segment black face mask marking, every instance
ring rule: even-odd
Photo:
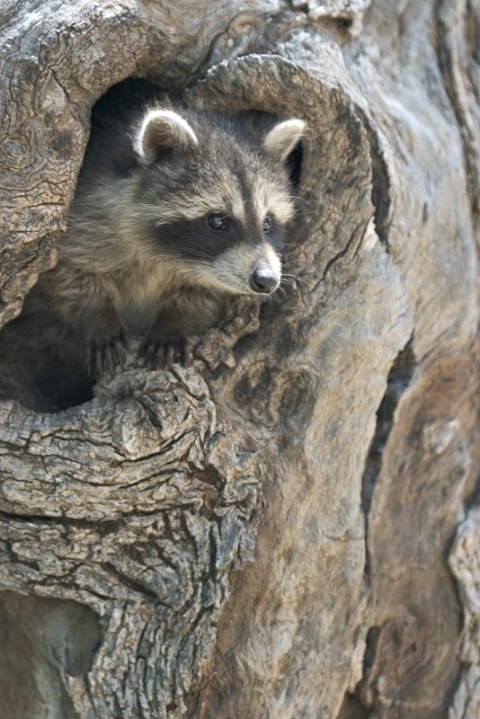
[[[159,226],[151,225],[151,245],[154,252],[156,248],[171,255],[193,260],[207,261],[216,257],[236,246],[245,248],[245,252],[251,252],[258,245],[266,242],[272,246],[279,254],[283,244],[283,228],[274,222],[268,234],[264,233],[260,230],[246,231],[232,218],[226,218],[225,229],[221,231],[215,231],[208,227],[207,218],[203,217],[197,220],[180,220]],[[217,214],[222,217],[221,213]]]

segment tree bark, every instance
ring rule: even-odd
[[[479,74],[480,3],[476,0],[371,0],[254,0],[212,3],[165,0],[8,2],[0,8],[3,230],[0,239],[0,317],[6,332],[39,274],[55,264],[55,239],[64,228],[88,136],[90,108],[111,85],[130,77],[146,78],[167,91],[183,92],[198,108],[221,108],[237,113],[252,109],[307,121],[298,191],[298,209],[285,259],[289,279],[281,297],[261,307],[244,300],[233,301],[222,323],[198,340],[193,367],[153,373],[134,364],[96,385],[93,399],[59,413],[35,411],[38,394],[23,358],[5,350],[0,362],[0,628],[0,701],[3,719],[374,719],[477,719],[480,712],[479,510],[476,505],[479,450],[477,251],[480,165]]]

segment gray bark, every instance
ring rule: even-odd
[[[0,241],[0,317],[4,325],[19,314],[26,292],[55,261],[55,239],[64,227],[88,136],[90,107],[111,85],[128,77],[145,77],[166,90],[185,91],[197,106],[270,112],[283,117],[302,116],[308,124],[298,195],[300,210],[291,231],[286,261],[290,278],[280,299],[263,306],[235,300],[222,324],[198,340],[193,368],[151,373],[135,365],[96,385],[94,399],[60,413],[33,412],[35,393],[18,357],[0,357],[0,570],[1,606],[0,699],[3,719],[208,719],[441,719],[477,719],[480,705],[479,512],[475,505],[480,446],[478,439],[477,250],[480,164],[479,75],[480,3],[476,0],[430,0],[393,3],[388,0],[197,2],[115,0],[109,3],[10,0],[1,7],[2,229]]]

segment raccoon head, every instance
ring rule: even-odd
[[[261,138],[249,137],[230,121],[210,116],[182,115],[172,110],[156,108],[146,112],[135,136],[134,145],[139,161],[137,181],[136,216],[148,236],[152,262],[157,255],[186,281],[233,293],[271,294],[281,281],[281,253],[285,226],[294,215],[285,161],[303,136],[305,123],[300,119],[280,121]]]

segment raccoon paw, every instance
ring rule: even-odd
[[[124,331],[120,328],[116,333],[92,336],[88,344],[87,371],[90,376],[98,380],[106,373],[112,374],[116,366],[121,365],[125,359],[126,353],[126,339]]]
[[[144,366],[150,369],[159,369],[170,370],[176,362],[185,367],[190,365],[192,360],[190,344],[188,338],[180,337],[165,339],[156,339],[150,335],[145,339],[140,348],[140,355],[143,359]]]

